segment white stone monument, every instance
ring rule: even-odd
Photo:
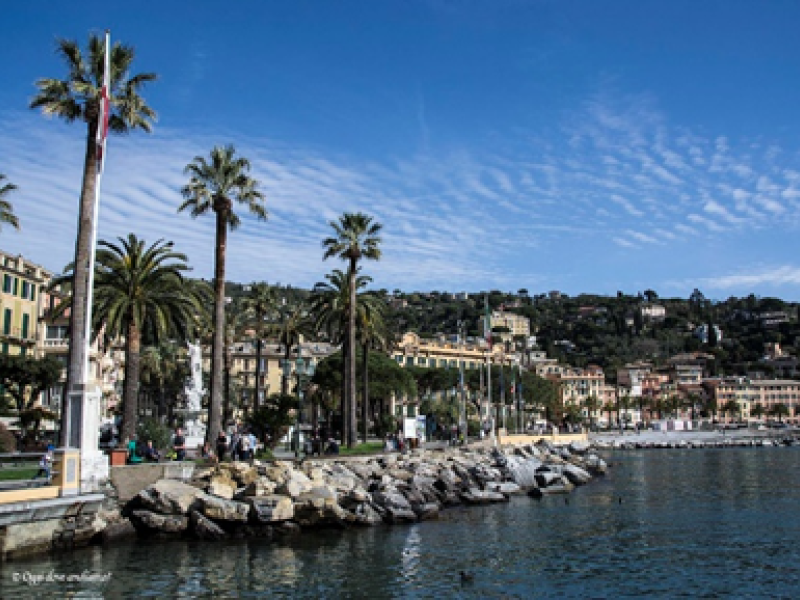
[[[176,412],[184,416],[184,430],[186,449],[193,449],[204,444],[207,427],[199,418],[202,411],[202,398],[205,393],[202,381],[202,349],[199,343],[194,344],[187,342],[189,355],[190,375],[184,388],[185,408],[176,410]]]

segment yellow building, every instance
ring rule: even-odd
[[[490,327],[493,329],[499,327],[503,327],[509,329],[508,333],[501,333],[493,334],[493,337],[497,336],[503,341],[511,341],[516,336],[523,336],[527,339],[530,335],[530,322],[528,318],[514,313],[503,311],[492,311],[490,318]]]
[[[28,262],[20,255],[16,256],[0,251],[0,315],[2,319],[0,326],[0,353],[15,355],[36,355],[36,347],[39,319],[42,314],[42,292],[53,275],[41,266]]]
[[[243,394],[242,403],[251,407],[256,384],[256,343],[251,341],[237,341],[232,345],[230,375],[236,382]],[[285,347],[277,343],[266,342],[262,345],[261,358],[261,400],[272,394],[280,393],[283,376],[283,364],[285,353]],[[321,361],[339,348],[323,342],[303,342],[299,345],[301,356],[315,366]],[[296,347],[291,351],[288,393],[296,393],[297,378],[295,372],[298,351]],[[210,372],[211,367],[211,348],[207,346],[204,350],[203,371]]]
[[[493,362],[499,363],[503,355],[502,347],[498,345],[492,347],[491,354],[485,345],[477,344],[461,344],[441,339],[423,339],[417,333],[409,332],[404,334],[402,340],[392,352],[392,358],[402,366],[416,366],[432,368],[458,368],[462,362],[465,369],[476,369],[485,364],[489,353]]]

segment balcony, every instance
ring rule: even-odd
[[[12,327],[8,330],[3,332],[2,337],[16,341],[26,343],[35,343],[36,341],[35,331],[29,329],[26,336],[23,336],[21,327]]]
[[[48,349],[68,349],[69,345],[69,338],[48,338],[43,341],[44,347]]]

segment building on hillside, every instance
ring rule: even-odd
[[[395,361],[402,366],[416,366],[432,368],[458,368],[461,362],[466,369],[476,369],[485,364],[489,355],[494,363],[499,364],[504,352],[500,345],[494,345],[490,352],[484,344],[459,343],[442,339],[425,339],[413,332],[408,332],[403,335],[401,342],[392,351],[392,356]]]
[[[505,354],[501,344],[492,345],[491,351],[481,338],[478,343],[458,343],[441,339],[425,339],[413,332],[406,332],[399,343],[391,352],[392,358],[403,367],[412,366],[432,368],[458,369],[461,365],[467,370],[480,368],[489,360],[496,365],[503,363],[508,364],[509,360],[517,361],[519,356],[512,354]],[[396,398],[391,404],[391,414],[398,416],[413,416],[417,415],[418,398]]]
[[[699,339],[704,344],[709,344],[710,330],[708,324],[702,324],[696,328],[694,332],[695,337]],[[716,338],[716,344],[719,345],[723,338],[723,333],[721,329],[717,324],[712,325]]]
[[[653,371],[653,366],[650,362],[638,361],[636,362],[627,364],[617,370],[617,381],[618,385],[628,388],[632,396],[642,396],[642,379]]]
[[[37,341],[39,334],[39,321],[43,311],[42,293],[52,278],[52,273],[40,266],[25,260],[22,255],[14,256],[8,253],[0,251],[0,312],[2,316],[2,329],[0,329],[0,353],[15,355],[37,355]]]
[[[759,314],[758,318],[762,326],[766,328],[776,328],[785,323],[789,323],[789,315],[784,311],[768,311]]]
[[[739,415],[721,414],[724,420],[735,420],[739,418],[746,420],[753,420],[757,418],[752,414],[754,409],[758,404],[763,411],[762,419],[767,418],[778,405],[786,407],[788,414],[780,416],[782,421],[797,424],[800,420],[800,381],[768,379],[762,380],[753,380],[745,378],[724,378],[715,386],[716,400],[718,410],[731,400],[735,401],[739,407]]]
[[[496,328],[504,328],[508,330],[507,332],[497,333],[492,333],[493,340],[497,336],[504,342],[512,341],[515,336],[523,336],[527,339],[530,335],[530,322],[528,318],[517,314],[505,311],[492,311],[490,318],[490,327],[493,331]],[[484,325],[484,335],[486,334]]]
[[[800,374],[797,357],[787,353],[782,349],[780,343],[765,343],[765,354],[759,362],[770,369],[776,378],[785,379],[797,378]]]
[[[666,310],[663,305],[651,303],[643,303],[640,307],[640,313],[643,319],[654,321],[663,321],[666,317]]]
[[[581,414],[587,416],[585,409],[586,400],[591,396],[600,401],[607,396],[607,392],[604,374],[601,368],[596,366],[591,366],[585,369],[560,366],[552,371],[556,371],[544,376],[557,385],[560,402],[566,408],[571,406],[581,409]]]

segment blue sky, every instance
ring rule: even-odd
[[[89,32],[111,28],[112,38],[137,46],[136,71],[156,71],[161,79],[144,92],[159,117],[153,134],[110,139],[99,226],[101,239],[135,232],[149,240],[166,237],[188,254],[198,276],[210,277],[213,267],[213,219],[176,214],[185,164],[219,144],[232,143],[253,162],[252,175],[262,183],[270,216],[267,224],[248,219],[229,239],[228,278],[242,282],[261,280],[310,287],[339,263],[322,260],[321,240],[329,233],[328,221],[347,211],[365,211],[384,224],[384,260],[366,267],[378,287],[407,290],[527,290],[612,294],[653,289],[663,296],[688,296],[695,287],[717,300],[751,293],[800,301],[800,258],[796,251],[800,216],[800,75],[800,3],[787,1],[472,1],[196,2],[190,3],[61,3],[33,1],[6,6],[0,26],[4,50],[0,96],[0,171],[21,188],[10,198],[22,222],[22,234],[3,228],[0,246],[58,271],[73,257],[85,127],[49,120],[27,108],[37,77],[65,75],[54,51],[56,36],[85,41]]]

